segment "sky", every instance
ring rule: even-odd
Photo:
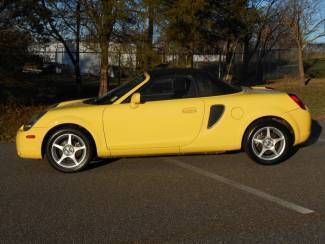
[[[322,18],[325,18],[325,0],[320,0],[320,7],[319,5],[320,11],[320,16],[322,16]],[[323,37],[318,39],[314,42],[319,43],[325,43],[325,37]],[[323,32],[325,28],[325,24],[324,22],[324,27]]]

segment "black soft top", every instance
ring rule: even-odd
[[[165,76],[168,75],[193,75],[194,73],[207,72],[205,71],[200,69],[188,68],[163,68],[161,69],[156,69],[149,72],[148,72],[151,77]]]

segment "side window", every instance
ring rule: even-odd
[[[204,74],[202,74],[198,77],[197,82],[199,91],[199,95],[202,96],[211,96],[213,93],[213,87],[211,79],[206,75]]]
[[[238,92],[242,89],[238,88],[235,88],[231,86],[220,80],[213,75],[209,73],[202,72],[202,73],[197,74],[197,81],[199,92],[199,96],[215,96],[219,95],[230,94]]]
[[[154,79],[146,86],[139,91],[144,101],[150,101],[167,100],[194,97],[196,96],[196,89],[194,84],[192,80],[186,77],[180,77],[162,77]]]
[[[141,97],[146,101],[150,101],[165,100],[170,99],[173,97],[174,93],[174,80],[171,78],[159,78],[161,79],[156,79],[151,81],[149,84],[139,91],[141,93]]]
[[[187,98],[196,97],[197,93],[195,84],[192,79],[190,79],[187,77],[179,77],[175,78],[174,88],[175,92],[175,98]]]
[[[169,76],[167,77],[161,77],[153,78],[147,84],[142,87],[137,91],[141,94],[141,99],[143,102],[165,100],[166,100],[197,97],[197,88],[193,80],[186,76]],[[121,103],[129,103],[132,95],[126,99]]]

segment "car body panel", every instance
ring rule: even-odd
[[[197,136],[201,128],[204,111],[204,104],[200,98],[193,98],[189,99],[183,99],[147,102],[134,107],[129,104],[122,104],[107,106],[104,111],[103,118],[104,129],[108,144],[112,151],[112,155],[121,154],[132,154],[133,150],[148,149],[154,148],[158,149],[163,147],[165,151],[170,151],[166,148],[171,148],[170,152],[175,152],[179,151],[179,147],[185,145],[190,144]]]
[[[110,152],[106,145],[105,137],[101,135],[105,134],[104,133],[102,125],[102,115],[104,107],[102,106],[88,105],[81,102],[80,100],[65,102],[57,107],[47,112],[31,129],[27,131],[19,130],[17,136],[17,146],[23,144],[27,143],[28,144],[32,142],[37,144],[32,147],[28,147],[28,150],[36,150],[38,151],[37,155],[41,155],[42,145],[42,141],[33,142],[33,139],[28,139],[20,135],[35,135],[36,138],[41,137],[44,139],[45,135],[54,128],[58,126],[67,125],[75,125],[83,128],[88,131],[93,138],[96,144],[97,154],[100,157],[105,157],[110,156]],[[41,127],[44,132],[40,136],[38,132]],[[25,140],[25,143],[22,143],[21,140]]]
[[[19,129],[16,136],[16,147],[18,156],[23,158],[36,159],[41,159],[43,155],[42,154],[42,143],[48,130],[47,128],[32,128],[32,131],[23,131],[23,126],[19,128]],[[32,135],[36,137],[32,139],[28,139],[27,136],[29,136]]]
[[[309,112],[305,110],[299,109],[301,108],[296,108],[296,109],[289,111],[282,116],[284,120],[288,122],[292,128],[294,132],[295,138],[294,145],[297,145],[303,143],[308,140],[309,137],[311,133],[311,129],[312,123],[311,116]]]
[[[151,79],[146,73],[144,80],[119,98],[112,104],[99,105],[86,103],[82,100],[69,101],[61,103],[48,111],[38,120],[32,128],[27,131],[19,129],[16,142],[18,155],[25,158],[42,158],[42,147],[46,141],[46,135],[57,126],[76,125],[88,131],[95,143],[98,157],[152,155],[160,154],[199,153],[237,150],[241,149],[243,139],[246,129],[255,121],[262,118],[270,117],[283,120],[290,126],[295,137],[294,145],[302,143],[307,140],[310,134],[311,120],[309,111],[301,109],[286,93],[279,92],[264,88],[245,88],[240,92],[224,95],[144,102],[134,106],[129,103],[122,103]],[[214,124],[208,126],[212,107],[222,108]],[[33,135],[36,137],[28,139],[27,135]]]

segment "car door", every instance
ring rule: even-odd
[[[234,95],[241,92],[241,87],[234,87],[218,79],[213,73],[198,71],[195,74],[196,83],[198,88],[199,95],[204,102],[205,106],[205,114],[199,136],[191,144],[181,148],[182,153],[226,151],[240,148],[243,134],[243,117],[245,116],[245,112],[242,107],[240,96]]]
[[[137,91],[141,94],[142,103],[135,107],[130,106],[128,102],[108,106],[104,111],[103,117],[104,129],[107,142],[110,149],[114,155],[114,150],[118,150],[121,154],[132,154],[132,150],[143,149],[148,153],[154,152],[158,148],[172,149],[168,152],[178,152],[180,146],[191,143],[199,133],[203,119],[204,109],[204,105],[201,99],[196,96],[196,90],[194,80],[184,77],[161,77],[150,80],[146,86]],[[184,85],[184,82],[179,82],[182,78],[188,81],[187,93],[181,94],[179,86]],[[123,149],[128,152],[123,153]]]

